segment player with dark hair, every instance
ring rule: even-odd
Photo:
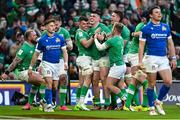
[[[165,113],[162,107],[161,103],[164,97],[168,92],[172,83],[172,73],[171,68],[174,69],[176,68],[176,61],[175,50],[173,42],[171,35],[171,31],[169,26],[166,24],[160,22],[162,18],[162,16],[161,9],[157,6],[155,6],[150,9],[149,13],[151,21],[145,26],[142,29],[142,34],[140,38],[139,47],[139,66],[144,66],[146,70],[148,82],[148,87],[147,91],[148,101],[150,107],[150,111],[149,115],[157,115],[155,108],[156,107],[158,111],[161,115],[165,115]],[[160,89],[158,97],[155,101],[154,96],[154,88],[156,83],[156,79],[157,73],[158,71],[164,83]],[[167,50],[170,57],[170,62],[167,56]],[[146,44],[146,53],[144,56],[144,50]]]

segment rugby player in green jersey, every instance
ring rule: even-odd
[[[109,106],[110,104],[109,93],[112,92],[117,96],[120,98],[121,98],[123,94],[121,90],[115,85],[120,83],[122,79],[123,81],[126,70],[126,66],[124,61],[123,58],[124,41],[122,37],[121,38],[121,34],[123,27],[124,26],[120,23],[115,23],[112,31],[112,35],[111,38],[110,38],[102,44],[96,39],[98,35],[97,33],[95,36],[95,43],[98,49],[99,50],[103,50],[108,49],[109,58],[110,62],[110,69],[106,82],[107,82],[106,85],[108,90],[105,94],[105,106],[108,106],[107,109]]]
[[[95,45],[95,43],[93,43],[93,45],[91,47],[92,62],[93,68],[93,78],[92,85],[94,96],[93,100],[94,104],[94,108],[92,109],[98,110],[96,109],[101,109],[100,96],[99,80],[101,80],[104,92],[105,93],[107,89],[105,85],[106,83],[106,79],[108,74],[109,68],[109,57],[106,51],[99,51]],[[92,36],[98,31],[99,31],[98,39],[107,39],[104,37],[106,37],[110,36],[111,32],[107,26],[101,23],[100,22],[100,13],[97,11],[93,12],[92,12],[90,16],[90,23],[91,27],[88,31],[89,35]]]
[[[94,41],[94,39],[87,34],[89,33],[86,32],[88,28],[88,18],[84,17],[81,16],[79,19],[79,28],[76,32],[75,39],[76,44],[78,48],[79,53],[78,57],[76,61],[76,63],[79,69],[79,84],[77,88],[76,95],[77,93],[77,103],[75,107],[74,106],[74,110],[85,110],[89,111],[89,109],[85,107],[84,100],[86,95],[89,87],[91,83],[92,74],[93,74],[92,64],[92,60],[90,51],[91,51],[90,47]]]
[[[127,70],[125,76],[125,81],[127,84],[128,85],[130,83],[131,79],[131,71],[130,73],[131,69],[130,65],[127,61],[127,53],[129,48],[130,40],[130,32],[128,28],[124,25],[123,26],[123,27],[121,35],[124,41],[124,52],[123,50],[124,60],[126,64],[127,68]],[[124,17],[122,12],[117,10],[115,10],[112,14],[111,19],[111,23],[108,27],[112,30],[114,23],[119,22],[117,23],[122,23],[122,21],[123,17]],[[122,99],[122,105],[120,109],[122,109],[122,108],[124,104],[124,102],[126,98],[125,95],[126,97],[126,91],[124,85],[124,81],[121,81],[121,84],[119,84],[119,88],[121,88],[122,94],[121,101]],[[111,106],[112,104],[112,109],[116,109],[116,97],[112,92],[111,99],[112,103]]]
[[[125,105],[123,109],[129,111],[129,110],[144,111],[148,111],[149,109],[148,105],[148,101],[147,97],[146,90],[148,86],[148,81],[146,79],[146,74],[143,73],[143,71],[138,71],[139,69],[138,63],[139,41],[139,37],[141,33],[141,30],[144,26],[149,20],[149,15],[147,11],[144,11],[141,16],[141,21],[136,27],[135,32],[132,33],[133,38],[132,41],[128,54],[128,60],[131,65],[132,81],[128,87],[128,94]],[[139,89],[140,86],[144,87],[143,88],[143,101],[141,106],[140,103],[139,99],[138,99],[134,101],[136,106],[135,107],[131,107],[131,105],[133,97],[138,97]],[[156,94],[154,94],[155,98],[157,98]]]
[[[128,87],[128,94],[125,105],[123,109],[126,110],[131,110],[133,111],[134,109],[130,106],[132,102],[133,97],[137,97],[139,90],[139,89],[135,87],[135,86],[139,87],[136,85],[140,84],[142,85],[144,90],[143,97],[143,103],[142,106],[140,106],[139,106],[140,104],[139,99],[135,100],[135,103],[137,107],[135,107],[135,110],[140,109],[141,110],[146,111],[148,110],[147,106],[148,102],[147,100],[147,96],[145,92],[148,85],[148,81],[146,80],[145,79],[145,75],[144,77],[142,73],[142,77],[141,80],[139,76],[139,78],[137,78],[139,73],[140,76],[142,72],[137,72],[139,68],[138,65],[138,57],[139,43],[139,39],[140,31],[145,24],[146,24],[148,15],[146,12],[146,14],[144,13],[141,20],[142,20],[136,27],[135,32],[132,33],[133,38],[132,41],[131,45],[129,49],[128,56],[128,60],[131,65],[132,81]],[[143,105],[144,108],[142,110],[142,107]]]
[[[53,100],[52,98],[53,102],[55,108],[56,104],[56,96],[58,84],[59,81],[60,86],[59,84],[60,89],[59,87],[59,92],[60,108],[58,109],[63,110],[70,110],[65,104],[66,97],[67,93],[67,85],[68,81],[67,70],[64,69],[64,63],[63,56],[61,56],[60,61],[60,78],[58,82],[57,80],[54,88],[52,91],[53,93]],[[73,44],[69,33],[65,28],[61,27],[62,23],[61,17],[60,16],[56,16],[54,17],[55,21],[56,28],[55,32],[62,36],[63,36],[67,45],[67,50],[72,50],[73,46]],[[66,64],[68,64],[67,62]]]
[[[40,74],[33,72],[32,73],[29,77],[28,74],[28,68],[29,68],[32,57],[33,54],[35,50],[35,46],[37,37],[35,31],[31,29],[28,29],[25,34],[25,38],[26,40],[23,44],[19,50],[16,54],[16,56],[13,61],[2,76],[3,79],[7,79],[10,72],[13,72],[15,76],[16,79],[19,80],[26,81],[32,84],[33,84],[30,93],[32,93],[29,97],[27,105],[24,106],[23,109],[30,110],[30,104],[32,104],[35,95],[40,84],[45,84],[44,80],[41,78]]]

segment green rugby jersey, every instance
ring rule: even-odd
[[[79,56],[85,55],[86,56],[91,56],[90,51],[91,49],[90,48],[86,48],[81,44],[81,40],[89,40],[90,38],[87,32],[82,30],[83,29],[79,29],[76,31],[75,38],[76,44],[78,48],[79,54]]]
[[[137,37],[133,37],[130,48],[129,49],[129,53],[134,54],[138,53],[139,49],[139,36]],[[137,32],[141,30],[145,24],[143,23],[145,22],[143,22],[139,23],[136,27],[135,32]]]
[[[88,32],[88,33],[90,36],[94,35],[96,30],[99,28],[101,28],[101,31],[100,32],[106,35],[109,35],[111,32],[109,28],[105,25],[102,23],[100,23],[96,26],[98,27],[92,28],[90,28]],[[106,51],[99,51],[96,46],[94,42],[91,47],[92,59],[97,60],[106,55]]]
[[[109,39],[105,42],[106,46],[110,49],[108,49],[109,53],[110,66],[112,67],[114,64],[118,66],[122,65],[124,64],[123,57],[124,42],[122,37],[117,35]]]
[[[16,56],[22,60],[21,63],[18,64],[16,69],[18,69],[20,71],[27,70],[29,68],[31,60],[35,50],[35,45],[32,45],[25,41],[21,47],[16,54]]]

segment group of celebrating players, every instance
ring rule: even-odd
[[[90,85],[92,85],[92,90],[94,94],[93,103],[94,104],[92,110],[105,110],[121,109],[127,111],[149,111],[149,115],[159,115],[157,114],[165,115],[165,111],[163,110],[162,103],[163,98],[168,92],[172,83],[172,73],[171,69],[176,69],[176,59],[174,47],[169,26],[160,22],[162,17],[161,10],[157,5],[142,14],[141,21],[136,27],[135,31],[131,34],[128,28],[122,23],[123,13],[119,11],[114,11],[111,16],[111,24],[107,26],[101,22],[99,11],[92,12],[88,18],[83,16],[79,17],[79,29],[76,30],[75,38],[75,42],[78,48],[79,53],[76,62],[79,72],[79,83],[76,89],[77,104],[75,105],[74,110],[91,110],[85,105],[84,100]],[[67,50],[71,50],[73,46],[69,33],[66,29],[61,27],[62,22],[59,17],[54,16],[46,20],[45,24],[45,29],[38,41],[35,31],[31,29],[27,30],[25,34],[26,40],[20,49],[17,53],[15,58],[2,76],[3,79],[7,79],[9,74],[13,71],[17,79],[21,80],[25,80],[32,84],[28,102],[22,109],[31,109],[31,104],[38,89],[40,89],[41,104],[42,108],[45,112],[54,112],[54,108],[56,107],[56,95],[59,83],[60,110],[71,110],[65,105],[65,101],[67,90],[67,80],[68,58]],[[158,71],[164,82],[164,83],[160,89],[158,96],[154,91],[157,73]],[[102,105],[100,101],[100,91],[99,82],[103,83],[102,84],[105,103]],[[142,105],[139,101],[138,95],[140,86],[143,88],[143,98]],[[122,106],[117,107],[116,99],[118,96],[121,100]],[[40,58],[40,65],[36,65],[36,64],[41,53],[43,58]],[[132,40],[129,39],[132,34]],[[158,113],[156,111],[157,108]]]

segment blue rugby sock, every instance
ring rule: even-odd
[[[163,84],[161,88],[160,89],[158,97],[158,100],[162,101],[164,97],[168,92],[170,89],[171,88]]]
[[[52,90],[50,89],[46,89],[45,92],[45,99],[47,103],[47,104],[51,104],[52,102]]]
[[[148,103],[150,107],[154,106],[154,89],[150,88],[147,88],[147,91]]]

